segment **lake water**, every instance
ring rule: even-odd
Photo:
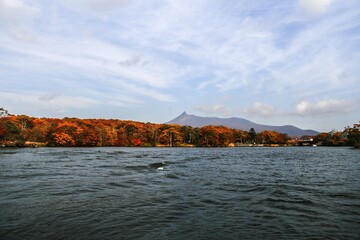
[[[302,147],[290,147],[288,148],[52,148],[0,149],[0,239],[189,239],[360,239],[360,151],[348,148]]]

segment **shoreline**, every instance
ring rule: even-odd
[[[26,142],[22,144],[15,142],[10,142],[6,143],[1,143],[0,148],[57,148],[103,148],[107,147],[130,148],[272,148],[295,147],[352,147],[350,146],[335,146],[313,145],[300,145],[286,144],[282,145],[278,144],[235,144],[231,143],[226,146],[219,146],[215,147],[209,146],[198,146],[191,144],[178,145],[178,146],[161,145],[159,144],[155,146],[49,146],[45,143],[37,142]]]

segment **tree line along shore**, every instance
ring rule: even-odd
[[[41,118],[31,117],[24,115],[4,115],[0,117],[0,146],[7,147],[98,147],[106,146],[151,147],[159,146],[178,147],[221,147],[244,146],[287,146],[302,145],[302,143],[327,146],[349,146],[360,147],[360,124],[356,124],[352,127],[348,127],[342,132],[333,131],[326,133],[321,133],[315,136],[301,136],[292,138],[285,134],[266,130],[257,133],[253,128],[248,131],[233,129],[223,126],[206,126],[198,128],[194,128],[190,126],[182,126],[174,124],[160,124],[139,122],[127,120],[106,119],[50,118]]]

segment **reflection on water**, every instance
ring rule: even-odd
[[[0,149],[0,239],[205,239],[360,239],[360,166],[359,151],[348,148],[216,148],[212,149],[200,148],[49,148],[27,149]]]

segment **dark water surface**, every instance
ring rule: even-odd
[[[294,147],[288,148],[85,148],[0,149],[0,239],[183,239],[360,239],[360,151],[349,148]]]

